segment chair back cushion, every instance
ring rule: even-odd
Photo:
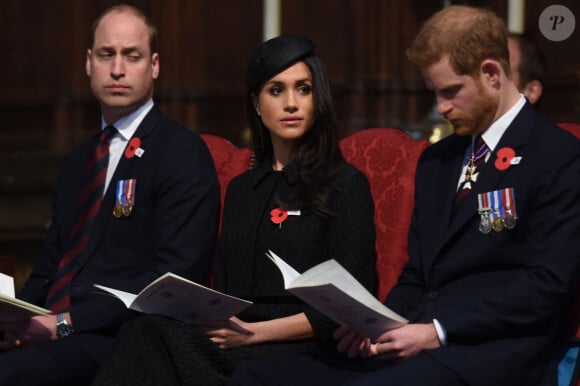
[[[221,137],[209,134],[200,134],[208,147],[214,162],[220,187],[220,201],[223,207],[226,189],[232,178],[248,170],[251,164],[252,152],[249,148],[239,148],[227,140]]]
[[[558,126],[567,131],[571,133],[580,139],[580,124],[578,123],[564,122],[566,123],[558,123]]]
[[[375,213],[377,264],[377,268],[379,280],[379,299],[384,300],[389,290],[394,285],[401,270],[408,258],[408,233],[414,202],[415,169],[420,155],[429,143],[423,140],[415,140],[405,133],[396,129],[386,128],[372,128],[357,132],[341,140],[340,144],[342,152],[346,160],[365,174],[369,181],[375,206]]]

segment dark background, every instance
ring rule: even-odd
[[[0,272],[3,256],[13,256],[19,276],[39,252],[49,218],[51,190],[59,161],[73,146],[99,129],[100,117],[98,106],[91,93],[84,67],[92,22],[104,9],[119,2],[106,0],[46,0],[42,1],[4,0],[0,12],[0,48],[3,52],[0,76]],[[443,6],[443,1],[418,0],[281,0],[281,33],[294,33],[308,36],[316,43],[318,53],[328,68],[341,124],[341,137],[368,127],[392,127],[421,134],[429,130],[431,123],[426,119],[434,101],[432,94],[425,88],[419,71],[407,62],[404,54],[423,20]],[[248,56],[262,40],[263,0],[142,0],[126,2],[138,6],[148,14],[158,29],[161,74],[156,84],[155,100],[170,117],[197,132],[223,136],[238,145],[245,145],[244,92],[244,75]],[[580,121],[580,4],[575,0],[527,0],[525,7],[525,33],[545,52],[548,66],[544,99],[539,110],[555,122]],[[555,3],[568,7],[576,17],[576,30],[570,38],[562,42],[553,42],[544,38],[538,28],[538,17],[545,8]],[[487,6],[503,18],[507,17],[507,0],[451,2]]]

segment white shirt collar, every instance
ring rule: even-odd
[[[509,126],[524,106],[526,102],[526,100],[523,94],[520,94],[519,100],[504,114],[491,125],[482,135],[482,137],[486,144],[490,148],[490,152],[493,152],[500,140],[503,135]]]
[[[138,109],[126,116],[113,123],[119,134],[127,141],[132,138],[137,129],[149,111],[150,111],[154,104],[152,99],[150,99]],[[102,117],[102,128],[106,127],[107,124]]]

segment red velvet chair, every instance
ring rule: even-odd
[[[558,123],[558,126],[569,132],[573,134],[578,138],[580,139],[580,124],[578,123],[572,123],[567,122],[563,123]]]
[[[340,145],[345,159],[364,173],[368,178],[375,204],[375,222],[377,234],[376,248],[377,252],[377,269],[379,277],[379,288],[378,297],[382,300],[394,284],[401,269],[408,257],[407,246],[407,237],[413,206],[415,169],[419,156],[428,145],[427,141],[417,141],[400,131],[394,129],[380,128],[359,131],[341,140]],[[250,168],[251,154],[250,149],[239,149],[225,139],[205,134],[201,136],[206,141],[215,163],[221,188],[221,199],[223,204],[226,186],[232,178]],[[563,123],[559,126],[580,138],[580,124]],[[580,320],[580,307],[578,307],[578,320]],[[580,339],[580,323],[577,334]],[[580,386],[579,379],[576,386]]]
[[[250,168],[252,152],[249,148],[238,148],[229,141],[221,137],[209,134],[200,135],[207,145],[213,159],[215,165],[220,187],[220,201],[223,207],[226,189],[232,178],[246,171]]]
[[[398,275],[408,258],[408,241],[407,237],[414,203],[414,182],[416,166],[420,155],[429,143],[425,141],[416,141],[408,135],[398,130],[386,128],[373,128],[357,132],[343,139],[340,144],[345,159],[364,173],[369,181],[375,206],[376,245],[377,257],[377,270],[379,277],[378,297],[383,301],[390,289],[396,282]]]
[[[351,135],[341,141],[340,146],[346,160],[364,173],[368,178],[375,204],[375,221],[377,232],[376,248],[377,252],[377,269],[379,277],[379,298],[383,300],[389,289],[395,284],[397,276],[408,257],[407,250],[407,236],[413,204],[415,168],[420,154],[428,145],[428,141],[417,141],[399,130],[382,128],[364,130]],[[220,137],[204,133],[202,137],[207,144],[216,166],[221,190],[221,202],[223,202],[227,185],[232,178],[250,168],[251,153],[249,149],[235,147],[232,143]]]

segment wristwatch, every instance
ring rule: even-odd
[[[57,315],[57,321],[56,325],[57,333],[57,337],[60,339],[65,337],[71,335],[74,331],[72,327],[67,321],[65,318],[65,313],[61,313]]]

